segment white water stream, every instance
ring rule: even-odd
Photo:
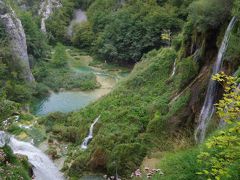
[[[81,148],[85,150],[85,148],[86,150],[90,141],[93,137],[93,129],[95,125],[98,121],[100,118],[100,114],[94,121],[91,125],[90,127],[88,136],[85,138],[81,146]]]
[[[28,158],[29,163],[31,163],[33,167],[34,179],[37,180],[60,180],[64,179],[63,175],[62,174],[54,164],[50,158],[37,148],[30,143],[17,140],[14,136],[11,136],[4,132],[5,131],[0,131],[0,147],[4,146],[5,144],[9,145],[15,154],[18,154],[27,156]]]
[[[75,24],[79,24],[83,22],[86,22],[87,21],[87,17],[85,12],[83,10],[79,9],[78,9],[76,10],[75,10],[74,14],[74,18],[71,22],[68,28],[68,29],[67,33],[69,37],[72,37],[73,35],[73,29]]]
[[[214,104],[216,99],[217,89],[217,82],[210,79],[208,86],[207,93],[205,99],[199,118],[199,124],[195,132],[195,138],[196,142],[202,143],[204,141],[206,133],[206,130],[214,112]],[[214,75],[218,73],[220,71],[222,63],[223,63],[223,58],[228,46],[228,42],[229,40],[230,34],[237,20],[234,16],[229,24],[224,36],[224,38],[220,47],[216,61],[213,67],[212,75]]]

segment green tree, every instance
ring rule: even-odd
[[[91,26],[89,22],[83,22],[85,23],[77,24],[74,27],[74,34],[72,40],[73,44],[78,47],[81,48],[86,49],[90,49],[93,43],[94,39],[94,32],[93,34]]]
[[[239,179],[240,175],[240,150],[240,123],[238,120],[240,116],[240,96],[239,89],[236,85],[236,78],[234,77],[228,76],[223,73],[221,73],[214,76],[213,79],[219,81],[223,85],[224,89],[224,93],[223,97],[216,106],[218,116],[227,123],[228,127],[218,132],[206,142],[206,146],[204,151],[198,156],[199,162],[202,167],[202,171],[198,172],[199,175],[203,175],[209,179],[214,179],[218,180],[223,179]]]
[[[3,93],[1,93],[0,96],[0,126],[2,123],[2,121],[9,117],[15,112],[18,110],[19,106],[18,104],[12,101],[6,99],[6,95]]]
[[[47,44],[47,40],[45,36],[40,30],[37,24],[36,19],[34,19],[32,14],[29,12],[21,12],[20,17],[25,31],[28,49],[28,53],[35,57],[37,59],[39,59],[44,57],[48,54],[48,50],[49,48]]]
[[[124,64],[127,63],[134,63],[140,60],[141,56],[145,53],[152,49],[170,44],[165,39],[161,39],[165,29],[167,29],[173,33],[173,34],[179,31],[181,27],[180,23],[181,21],[177,16],[175,7],[169,6],[165,7],[161,7],[154,1],[144,1],[136,0],[124,6],[120,9],[112,16],[110,21],[103,31],[99,36],[97,42],[97,52],[100,57],[109,61],[113,61]]]
[[[65,48],[62,44],[58,43],[54,49],[54,52],[52,56],[53,56],[52,59],[52,64],[56,67],[63,67],[67,65],[67,58],[68,58]]]
[[[189,19],[192,23],[193,22],[198,31],[203,32],[204,32],[210,29],[219,27],[219,25],[223,24],[228,17],[229,17],[232,7],[233,0],[198,0],[198,1],[194,1],[190,6],[189,11],[190,9]]]

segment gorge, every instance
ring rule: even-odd
[[[178,0],[151,1],[87,0],[38,0],[34,1],[24,0],[0,0],[0,179],[37,179],[41,180],[64,179],[157,179],[239,179],[239,143],[240,135],[238,130],[240,113],[239,109],[240,49],[238,43],[240,39],[239,21],[240,13],[240,3],[236,0]]]

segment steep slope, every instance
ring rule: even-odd
[[[22,77],[28,82],[33,82],[35,81],[31,71],[29,63],[29,59],[27,49],[26,38],[24,30],[21,22],[17,17],[15,13],[11,8],[11,7],[6,6],[1,0],[0,19],[2,24],[4,25],[6,33],[8,34],[11,48],[13,56],[14,56],[14,60],[13,64],[15,64],[16,63],[21,70]]]
[[[198,68],[195,62],[190,58],[184,59],[178,64],[176,75],[170,79],[176,53],[171,47],[157,51],[153,51],[144,57],[141,63],[138,64],[128,79],[120,83],[118,87],[109,95],[103,98],[99,101],[89,106],[81,112],[74,113],[66,120],[55,121],[58,125],[50,127],[53,132],[57,133],[63,140],[73,142],[75,147],[69,153],[68,159],[64,167],[69,169],[68,175],[73,176],[78,176],[79,172],[88,171],[101,172],[106,171],[110,174],[114,173],[116,167],[121,175],[129,175],[132,170],[138,167],[148,150],[154,147],[163,150],[169,150],[172,148],[171,139],[177,137],[179,132],[184,135],[184,128],[187,132],[193,124],[192,119],[193,110],[189,109],[186,113],[189,101],[191,100],[193,105],[197,99],[190,98],[192,93],[190,88],[180,97],[174,103],[169,104],[179,90],[188,84],[197,74]],[[94,134],[94,138],[85,152],[80,149],[81,143],[88,133],[88,128],[95,118],[101,115],[99,122],[95,125]],[[72,135],[67,137],[68,130]],[[51,122],[51,115],[47,121]]]

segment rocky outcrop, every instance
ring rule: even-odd
[[[38,13],[41,18],[41,31],[45,33],[47,32],[46,27],[45,21],[46,23],[46,21],[54,11],[54,9],[58,8],[62,6],[60,2],[57,0],[42,0],[40,5],[40,9]]]
[[[24,80],[28,82],[33,82],[35,81],[31,71],[29,63],[29,59],[27,51],[27,47],[25,33],[21,22],[17,17],[15,13],[11,8],[6,6],[4,2],[0,0],[0,20],[2,23],[4,27],[9,38],[10,46],[11,48],[14,61],[13,63],[17,65],[21,70],[21,74]]]

